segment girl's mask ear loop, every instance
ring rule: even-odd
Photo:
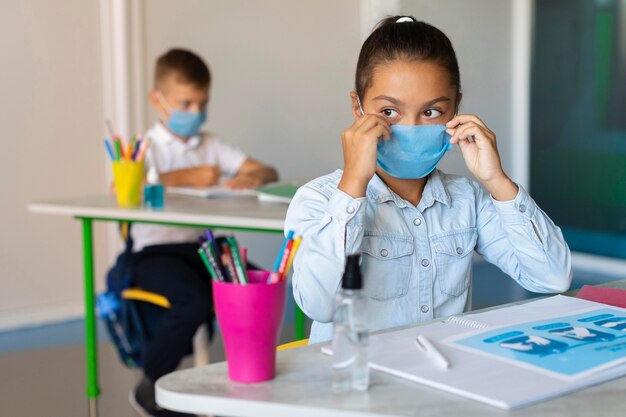
[[[357,94],[357,101],[359,108],[359,109],[361,113],[361,117],[365,115],[365,113],[362,107],[359,96]]]

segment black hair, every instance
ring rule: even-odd
[[[164,79],[173,74],[179,82],[186,83],[190,83],[200,87],[205,87],[209,85],[211,80],[210,70],[206,64],[199,56],[188,50],[182,49],[171,49],[158,58],[156,63],[154,81],[157,88]]]
[[[367,89],[371,86],[374,68],[382,64],[399,59],[422,61],[432,61],[440,65],[449,73],[451,85],[455,87],[458,95],[460,91],[460,76],[458,64],[455,52],[449,39],[442,31],[427,23],[417,20],[410,16],[389,16],[378,23],[374,30],[363,44],[358,59],[355,81],[355,89],[358,96],[362,99]],[[400,23],[396,22],[401,19]]]

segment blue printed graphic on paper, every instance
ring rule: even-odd
[[[567,376],[572,376],[615,361],[626,361],[626,315],[623,311],[607,308],[590,311],[586,313],[518,324],[476,334],[453,342],[459,345],[503,358],[514,360]]]

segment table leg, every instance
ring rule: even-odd
[[[92,219],[88,218],[82,218],[83,246],[84,278],[85,325],[85,339],[86,359],[87,381],[87,393],[89,417],[97,417],[97,401],[100,391],[98,385],[97,333],[96,328],[95,301],[94,276],[93,244]]]
[[[305,338],[305,316],[304,314],[297,304],[294,303],[295,311],[295,340],[301,340]]]

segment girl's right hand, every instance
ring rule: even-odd
[[[337,188],[354,198],[364,197],[369,182],[376,172],[377,160],[377,146],[379,140],[390,140],[391,130],[389,122],[382,116],[373,114],[365,114],[356,120],[352,126],[344,131],[342,135],[344,162],[343,176]]]

